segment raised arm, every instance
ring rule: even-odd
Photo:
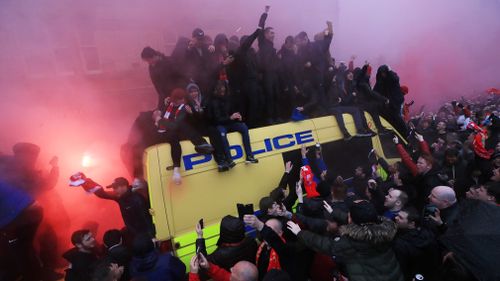
[[[290,220],[287,224],[287,228],[299,238],[303,242],[305,246],[317,252],[322,253],[327,255],[331,255],[333,251],[332,248],[332,244],[333,242],[331,238],[310,232],[311,231],[301,230],[300,227],[295,223]]]
[[[114,194],[104,191],[102,186],[95,182],[90,178],[87,178],[83,173],[79,172],[71,176],[69,185],[72,186],[81,186],[85,191],[89,193],[93,193],[98,197],[103,199],[112,200],[117,200],[117,198]]]
[[[324,39],[322,42],[321,47],[323,52],[327,52],[329,50],[333,37],[333,28],[332,23],[331,21],[327,21],[327,28],[324,32]]]
[[[259,28],[262,30],[264,30],[265,26],[265,22],[267,18],[270,6],[266,6],[265,8],[265,12],[261,15],[259,22]],[[258,40],[259,48],[264,44],[265,44],[264,32],[260,32],[258,35]]]
[[[399,138],[396,136],[394,136],[393,140],[396,146],[396,148],[401,158],[403,163],[410,171],[413,176],[417,176],[417,169],[416,165],[412,160],[410,156],[401,143],[399,143]]]

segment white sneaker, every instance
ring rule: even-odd
[[[179,168],[177,167],[175,167],[173,173],[172,179],[176,185],[180,185],[182,182],[181,175],[179,171]]]

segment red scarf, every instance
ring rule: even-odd
[[[218,80],[223,81],[227,81],[228,79],[226,69],[226,67],[225,66],[220,69],[219,74]],[[219,63],[222,64],[223,64],[224,59],[225,59],[223,55],[221,53],[219,56]]]
[[[270,250],[268,268],[267,266],[267,271],[269,271],[273,269],[281,269],[280,260],[279,262],[279,257],[275,250],[271,247]],[[259,247],[256,256],[256,263],[258,264],[262,250],[266,247],[267,247],[267,243],[263,242]],[[283,237],[279,236],[281,240],[285,243],[286,243],[286,241]]]
[[[175,120],[180,112],[184,106],[184,104],[182,104],[177,107],[172,119],[169,119],[169,117],[171,117],[174,106],[171,102],[168,106],[166,111],[162,119],[168,121]],[[159,122],[158,127],[158,132],[160,133],[164,133],[166,130],[167,125],[163,122]]]
[[[163,117],[168,120],[173,110],[174,105],[172,104],[174,103],[170,103]],[[184,106],[184,104],[182,104],[178,106],[174,115],[174,117],[173,119],[175,120],[180,112]]]
[[[487,138],[487,131],[486,129],[481,127],[475,123],[474,122],[470,122],[467,126],[467,128],[473,129],[476,133],[474,137],[473,143],[473,148],[475,153],[480,157],[488,160],[490,159],[492,154],[493,154],[493,150],[487,150],[485,146],[485,142]]]

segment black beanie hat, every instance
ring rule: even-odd
[[[223,243],[237,243],[242,241],[245,237],[245,227],[243,223],[239,218],[229,215],[227,215],[222,219],[220,227],[220,235],[218,240],[217,245],[221,245]]]
[[[143,257],[150,253],[150,252],[154,251],[155,247],[155,246],[150,235],[146,234],[138,234],[134,239],[132,246],[134,256]]]
[[[353,223],[358,224],[372,223],[376,223],[379,221],[377,212],[374,206],[370,202],[364,200],[360,201],[353,202],[349,209],[350,216]]]

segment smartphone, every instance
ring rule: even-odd
[[[254,209],[253,204],[242,204],[238,203],[237,205],[238,215],[241,220],[243,220],[244,215],[253,215],[254,213]]]
[[[204,229],[204,221],[202,217],[198,222],[198,224],[199,224],[201,229]]]

